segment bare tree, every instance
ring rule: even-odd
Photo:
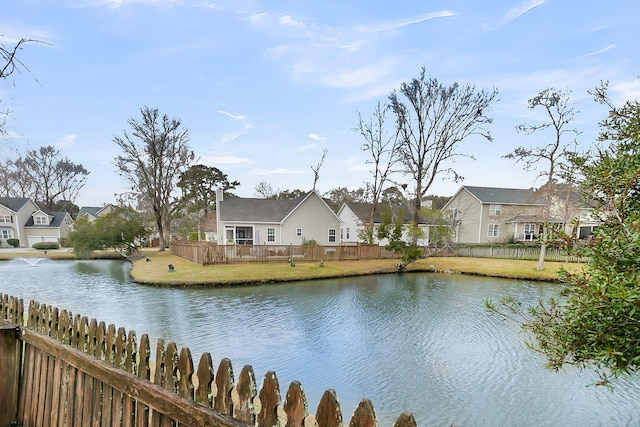
[[[399,145],[398,132],[393,132],[390,134],[386,128],[386,114],[389,109],[389,107],[379,102],[374,110],[373,117],[367,122],[365,122],[359,112],[358,117],[358,124],[356,130],[362,135],[365,141],[360,148],[369,154],[371,158],[366,162],[372,166],[371,174],[372,176],[372,182],[368,185],[371,195],[371,201],[372,203],[369,218],[369,223],[365,225],[369,242],[373,243],[373,226],[376,209],[381,197],[385,185],[393,173],[396,172],[395,167],[400,161],[398,145]]]
[[[62,206],[66,206],[74,202],[79,192],[86,183],[89,172],[80,164],[73,163],[69,158],[61,156],[61,151],[52,146],[43,146],[36,150],[29,150],[24,156],[20,156],[17,160],[6,160],[2,168],[2,193],[9,197],[24,197],[34,199],[41,207],[51,210],[58,210]]]
[[[272,198],[275,194],[273,188],[270,184],[265,181],[261,181],[254,187],[254,191],[257,197],[259,197],[267,199]]]
[[[323,164],[327,153],[328,149],[325,148],[323,151],[322,157],[315,167],[311,166],[312,171],[313,169],[314,175],[313,189],[315,192],[316,188],[316,185],[319,178],[319,171]]]
[[[575,128],[568,128],[574,118],[574,108],[570,100],[570,92],[558,90],[551,88],[546,88],[528,101],[528,108],[534,109],[539,107],[543,108],[547,121],[540,124],[521,124],[515,127],[517,131],[529,135],[551,129],[551,136],[547,142],[541,145],[532,147],[525,147],[521,146],[503,157],[517,162],[522,162],[525,170],[537,169],[539,162],[546,162],[546,168],[540,171],[538,178],[543,178],[545,182],[542,189],[545,206],[543,213],[543,228],[540,254],[536,270],[543,270],[548,238],[550,230],[549,225],[553,201],[556,192],[558,175],[561,170],[567,171],[568,159],[575,153],[569,149],[570,143],[564,141],[565,134],[572,134],[576,137],[579,133]],[[570,142],[575,144],[575,137]]]
[[[402,83],[399,90],[394,90],[389,97],[391,109],[395,114],[399,143],[398,148],[401,161],[405,169],[404,173],[410,176],[415,186],[412,191],[414,197],[412,213],[415,223],[419,223],[419,216],[423,199],[437,176],[444,173],[457,182],[464,178],[454,170],[446,166],[447,162],[464,155],[458,152],[458,147],[462,141],[473,135],[478,135],[490,141],[492,140],[490,132],[483,127],[493,121],[486,113],[493,102],[497,100],[498,89],[488,90],[476,90],[474,85],[461,85],[454,83],[448,86],[433,78],[428,78],[424,66],[420,76],[407,83]]]
[[[131,188],[142,195],[145,200],[151,207],[160,239],[160,251],[164,250],[168,243],[171,221],[170,211],[172,194],[175,188],[175,183],[181,173],[187,169],[194,159],[194,154],[188,144],[188,130],[182,128],[181,120],[169,119],[167,115],[160,116],[157,109],[141,107],[142,121],[131,118],[128,122],[132,129],[132,134],[125,132],[123,137],[115,136],[113,140],[122,150],[122,154],[115,157],[116,165],[121,175],[131,184]]]

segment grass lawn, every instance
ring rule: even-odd
[[[238,284],[253,284],[352,276],[395,272],[398,260],[327,261],[322,267],[316,262],[297,262],[294,268],[285,262],[271,263],[246,263],[213,265],[205,267],[165,252],[146,252],[150,260],[142,259],[133,262],[132,275],[136,282],[164,286],[176,286],[205,285],[222,286]],[[536,271],[537,261],[525,261],[481,258],[443,257],[420,260],[409,265],[406,271],[434,271],[482,275],[496,277],[550,281],[556,281],[561,267],[571,271],[581,268],[581,264],[546,262],[544,271]],[[168,264],[175,266],[175,271],[169,271]]]

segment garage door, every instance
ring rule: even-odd
[[[52,242],[57,243],[58,241],[59,240],[55,237],[49,236],[28,236],[28,247],[32,247],[33,244],[43,242]]]

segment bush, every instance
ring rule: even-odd
[[[42,250],[49,250],[58,249],[60,245],[56,242],[39,242],[32,245],[32,248]]]
[[[15,248],[18,248],[20,243],[19,240],[20,239],[13,238],[9,238],[11,239],[7,239],[7,243],[10,247],[11,246]]]

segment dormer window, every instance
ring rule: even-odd
[[[34,224],[39,225],[47,225],[49,224],[49,220],[48,216],[40,215],[36,216],[34,216]]]

